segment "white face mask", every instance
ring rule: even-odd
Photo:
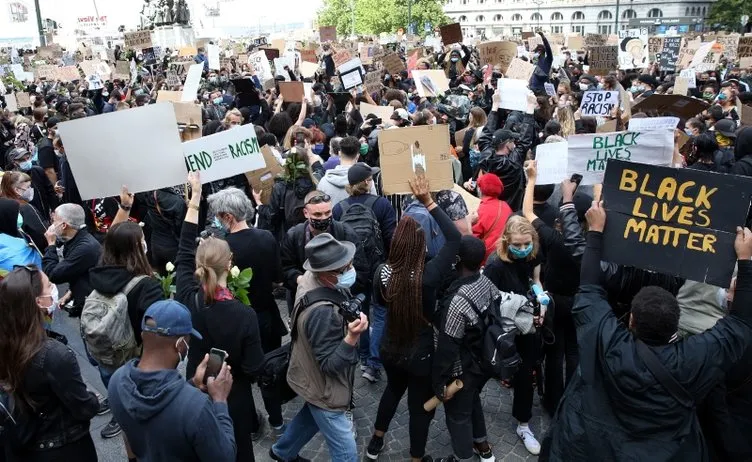
[[[144,254],[147,254],[148,250],[148,246],[145,240],[141,242]]]
[[[580,83],[579,86],[580,90],[585,91],[587,91],[589,87],[589,85],[585,83]]]
[[[34,192],[35,192],[33,187],[30,187],[24,191],[20,194],[20,196],[23,200],[27,202],[31,202],[33,200],[34,196]]]
[[[52,315],[57,308],[59,303],[59,293],[56,285],[52,285],[52,288],[50,292],[49,296],[52,300],[52,302],[49,306],[45,307],[41,306],[40,307],[46,310],[49,315]],[[47,298],[47,296],[40,296],[40,298]]]

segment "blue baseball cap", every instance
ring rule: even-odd
[[[152,304],[146,311],[141,323],[142,331],[154,333],[162,336],[173,337],[178,337],[191,334],[190,335],[202,340],[201,334],[193,328],[191,318],[190,312],[186,306],[174,300],[162,300]],[[152,320],[155,325],[147,325],[147,319]]]

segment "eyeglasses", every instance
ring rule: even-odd
[[[313,205],[330,202],[331,201],[331,197],[329,195],[325,194],[322,194],[311,197],[304,205],[309,205],[309,204]]]

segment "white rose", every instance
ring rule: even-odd
[[[237,266],[233,266],[231,270],[230,269],[230,273],[234,278],[239,276],[240,272],[239,268]]]
[[[173,272],[175,269],[175,267],[173,263],[172,262],[168,262],[165,266],[166,271],[171,272]]]

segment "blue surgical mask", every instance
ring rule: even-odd
[[[684,130],[687,135],[689,136],[693,136],[693,134],[691,130],[692,129],[689,129],[685,128]]]
[[[720,93],[717,97],[718,100],[722,101],[727,99],[727,98],[726,94],[722,93]]]
[[[320,143],[316,144],[312,147],[313,154],[319,155],[323,152],[324,148],[324,145]]]
[[[27,161],[22,162],[19,164],[19,168],[23,171],[30,171],[33,165],[31,160],[27,160]]]
[[[20,229],[23,227],[24,223],[23,216],[19,213],[17,217],[17,228]]]
[[[338,279],[336,286],[339,289],[348,289],[352,287],[356,281],[357,274],[355,268],[351,268],[343,274],[338,275],[337,279]]]
[[[514,259],[523,259],[528,257],[532,253],[533,247],[532,242],[525,247],[526,248],[519,249],[515,247],[510,246],[508,250],[511,255]]]
[[[213,221],[213,226],[219,229],[227,231],[226,230],[226,228],[224,224],[220,221],[218,217],[215,216],[215,217]]]
[[[215,105],[219,105],[223,102],[223,98],[221,97],[218,97],[214,98],[213,102]]]

